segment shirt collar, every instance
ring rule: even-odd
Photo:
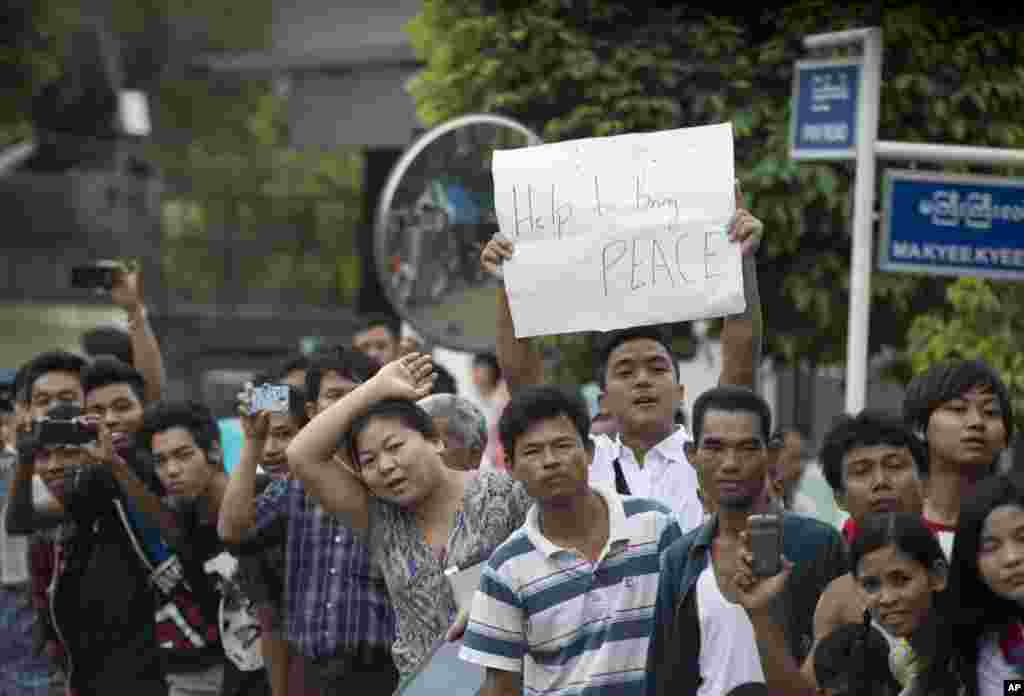
[[[656,452],[664,459],[673,462],[687,462],[685,451],[685,445],[692,440],[686,428],[680,425],[671,434],[656,445],[649,452]],[[616,458],[622,456],[624,452],[632,452],[622,443],[621,435],[617,434],[613,442],[616,448],[615,453]]]
[[[627,526],[622,497],[613,489],[593,484],[590,488],[605,500],[609,516],[609,536],[606,548],[610,549],[617,542],[628,542],[630,538]],[[540,512],[538,503],[534,503],[528,511],[524,527],[528,538],[531,542],[545,557],[550,558],[559,553],[563,553],[567,550],[554,544],[542,534],[540,526]]]
[[[717,513],[713,513],[707,521],[698,528],[695,538],[690,548],[690,556],[696,556],[703,553],[711,547],[718,531],[719,522]]]

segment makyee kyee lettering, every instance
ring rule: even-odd
[[[1010,248],[996,248],[976,247],[968,245],[920,243],[910,242],[894,242],[892,246],[892,256],[894,260],[923,261],[959,265],[986,266],[1008,268],[1024,268],[1024,249]]]

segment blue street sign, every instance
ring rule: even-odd
[[[1008,279],[1024,280],[1024,179],[948,175],[932,172],[886,170],[885,175],[885,210],[880,237],[879,265],[881,270],[939,275],[969,275]]]
[[[862,60],[798,61],[795,65],[791,110],[790,157],[796,160],[846,160],[855,158],[857,106],[860,92]]]

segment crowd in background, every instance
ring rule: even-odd
[[[670,342],[660,327],[632,327],[600,337],[600,413],[592,417],[576,386],[550,386],[536,341],[515,338],[507,297],[499,293],[494,353],[474,357],[472,387],[463,387],[387,319],[371,318],[344,344],[268,366],[239,396],[238,420],[220,423],[202,402],[166,400],[160,347],[149,324],[137,272],[120,271],[110,297],[127,312],[127,332],[90,332],[83,355],[56,350],[34,356],[19,368],[9,389],[0,472],[3,526],[0,530],[0,694],[305,695],[353,690],[385,696],[414,676],[440,641],[461,641],[460,658],[482,667],[484,695],[593,695],[1002,694],[1004,680],[1024,674],[1024,481],[1005,455],[1015,426],[1003,378],[979,360],[938,363],[909,383],[902,414],[854,413],[832,426],[818,455],[821,476],[848,517],[840,529],[817,518],[800,482],[806,479],[805,437],[796,429],[775,426],[770,407],[754,388],[763,333],[755,259],[764,226],[742,209],[731,223],[730,239],[742,249],[747,310],[724,320],[720,385],[695,397],[686,427],[680,408],[685,393]],[[469,604],[459,604],[445,571],[483,564],[478,588]],[[515,245],[498,234],[481,252],[482,269],[496,276]],[[285,386],[280,409],[252,408],[252,388]]]

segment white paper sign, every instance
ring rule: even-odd
[[[517,337],[589,331],[606,331],[633,326],[720,317],[745,311],[740,246],[728,241],[728,225],[735,211],[733,137],[731,123],[712,126],[588,139],[494,152],[493,164],[496,210],[501,232],[516,242],[515,256],[504,265],[504,278]]]

